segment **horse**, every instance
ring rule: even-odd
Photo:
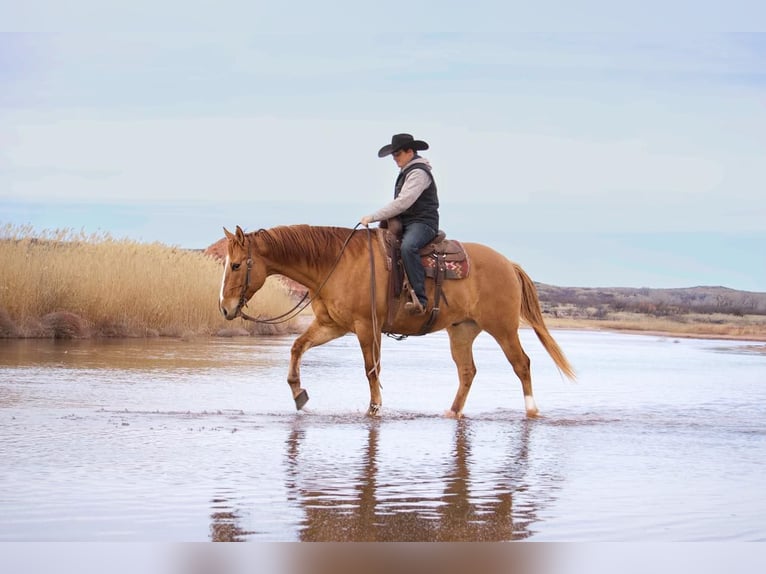
[[[301,358],[306,351],[349,333],[355,334],[361,347],[370,393],[369,416],[379,415],[382,404],[379,356],[383,322],[386,317],[388,301],[387,283],[389,271],[377,236],[386,232],[379,228],[355,229],[300,224],[274,227],[246,233],[238,225],[234,234],[224,228],[227,245],[218,307],[226,320],[247,316],[243,310],[244,305],[262,286],[269,275],[281,274],[307,287],[314,316],[311,323],[292,345],[287,380],[298,411],[307,403],[308,395],[301,382]],[[535,418],[540,414],[533,395],[529,358],[521,346],[518,331],[522,319],[530,325],[559,370],[572,381],[576,373],[545,325],[535,284],[521,267],[490,247],[477,243],[463,243],[471,265],[467,278],[443,281],[443,304],[430,332],[446,329],[449,336],[451,355],[458,370],[459,386],[447,416],[461,419],[467,397],[477,371],[473,357],[472,344],[481,331],[489,333],[498,343],[521,383],[527,417]],[[392,332],[402,335],[417,335],[424,321],[423,316],[408,314],[401,305],[392,324]],[[428,302],[434,301],[434,279],[426,279]]]

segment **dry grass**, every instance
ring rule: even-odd
[[[107,234],[88,235],[67,230],[35,232],[31,227],[6,225],[0,229],[0,337],[169,336],[182,336],[263,332],[287,332],[296,329],[296,320],[278,327],[260,328],[254,324],[241,321],[227,322],[220,316],[217,305],[222,270],[220,262],[203,254],[157,243],[147,244],[115,239]],[[277,316],[295,304],[277,279],[268,281],[247,307],[251,315]]]

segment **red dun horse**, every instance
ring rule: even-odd
[[[219,305],[224,318],[231,320],[241,315],[243,306],[261,287],[269,274],[282,274],[308,287],[315,319],[293,344],[287,380],[298,410],[307,402],[309,396],[301,386],[300,368],[302,355],[309,349],[353,331],[360,343],[370,390],[369,415],[377,414],[382,404],[379,376],[379,356],[382,326],[386,317],[388,301],[387,284],[389,272],[377,236],[383,230],[293,225],[246,233],[238,226],[235,234],[224,229],[228,242]],[[476,371],[472,350],[473,342],[481,331],[486,331],[497,341],[521,382],[527,416],[534,417],[539,413],[533,395],[529,360],[520,343],[518,332],[521,319],[529,324],[559,369],[570,379],[574,379],[574,371],[544,323],[535,286],[521,267],[490,248],[480,244],[464,243],[472,269],[466,279],[444,281],[441,310],[430,331],[447,330],[453,359],[457,367],[459,386],[448,415],[460,418]],[[392,326],[392,333],[418,334],[425,317],[410,315],[400,307]],[[434,301],[434,281],[427,278],[426,287],[430,302]]]

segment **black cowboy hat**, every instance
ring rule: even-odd
[[[391,139],[391,144],[386,145],[381,148],[378,153],[378,157],[382,158],[393,153],[401,149],[425,150],[429,149],[429,145],[425,141],[415,140],[411,134],[402,133],[393,135]]]

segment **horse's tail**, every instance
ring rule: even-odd
[[[538,338],[557,366],[568,378],[574,380],[576,376],[574,370],[558,345],[549,332],[544,322],[540,306],[537,290],[532,280],[520,266],[514,263],[515,270],[521,282],[522,288],[521,316],[534,330]]]

